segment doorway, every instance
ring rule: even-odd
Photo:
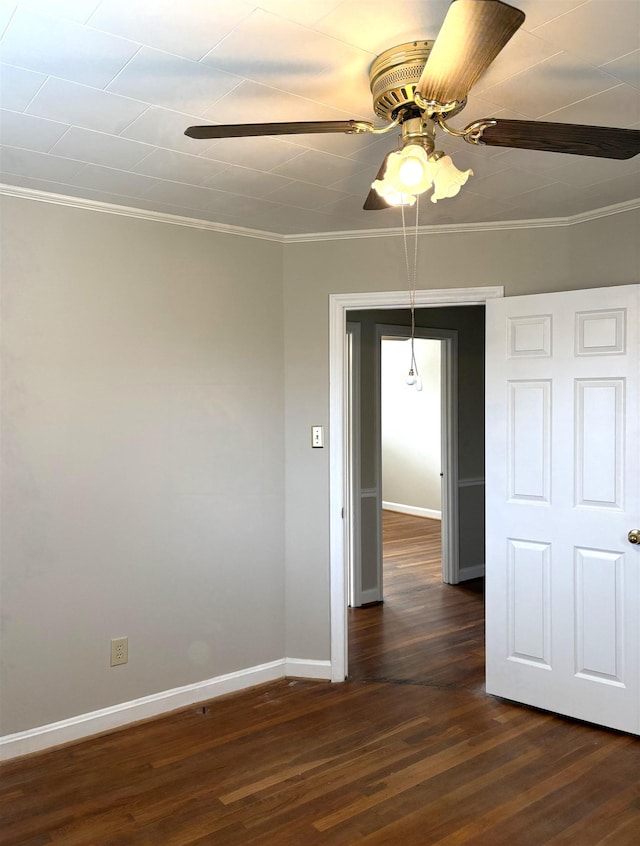
[[[458,348],[460,343],[465,364],[462,432],[466,440],[461,468],[469,475],[470,443],[477,431],[482,452],[483,429],[468,422],[483,418],[484,306],[426,309],[416,315],[413,367],[422,380],[422,390],[405,383],[411,364],[411,327],[401,323],[408,317],[406,311],[360,312],[357,322],[347,322],[350,362],[348,429],[359,448],[348,451],[347,464],[352,485],[351,509],[354,513],[349,551],[358,557],[350,559],[351,587],[348,631],[351,647],[348,678],[391,678],[405,682],[427,683],[431,677],[445,684],[475,686],[484,672],[482,582],[466,568],[460,574],[458,502],[461,492],[458,475]],[[484,549],[483,530],[463,507],[462,530],[473,538],[475,551]],[[474,589],[455,591],[442,585],[453,585],[475,577]],[[474,472],[484,475],[482,454]],[[465,379],[480,387],[474,397]],[[459,642],[458,629],[466,631],[464,643]],[[461,622],[448,623],[447,615]]]
[[[411,338],[383,335],[381,341],[381,455],[382,505],[383,511],[412,515],[438,521],[442,520],[442,498],[441,483],[442,475],[441,406],[442,383],[441,376],[441,340],[420,337]]]
[[[346,679],[348,664],[348,629],[347,625],[348,563],[347,546],[349,540],[345,527],[346,523],[344,509],[349,509],[346,480],[347,471],[346,414],[346,384],[348,379],[344,338],[348,314],[351,321],[361,312],[374,309],[380,312],[378,323],[394,309],[407,313],[409,298],[409,292],[377,292],[368,294],[332,295],[330,301],[330,423],[333,435],[330,448],[331,626],[331,645],[332,679],[337,682]],[[442,307],[481,306],[489,299],[503,296],[503,288],[466,288],[416,292],[415,302],[418,309],[434,309]],[[467,489],[481,486],[468,483]]]
[[[357,607],[383,601],[383,508],[438,518],[442,524],[442,581],[456,585],[461,579],[459,564],[458,475],[458,330],[438,327],[436,323],[460,325],[468,357],[481,350],[484,342],[482,307],[464,321],[461,309],[438,309],[417,318],[428,325],[414,328],[414,351],[419,355],[414,365],[421,381],[420,388],[407,386],[405,381],[410,365],[410,326],[403,325],[407,312],[384,312],[385,319],[393,318],[394,323],[380,323],[378,311],[364,311],[347,323],[346,346],[346,499],[345,520],[347,567],[349,575],[349,607]],[[384,347],[396,357],[385,365],[382,353]],[[383,490],[383,466],[387,463],[387,490]],[[482,362],[476,366],[478,381],[482,381]],[[392,377],[384,374],[389,365],[398,372]],[[421,343],[431,353],[426,357],[420,355]],[[465,515],[466,529],[473,534],[474,528]],[[383,394],[389,394],[384,409]],[[477,412],[482,416],[483,410],[478,404]]]

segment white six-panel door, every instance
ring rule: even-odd
[[[638,423],[639,353],[638,334],[640,285],[507,298],[487,302],[486,496],[487,500],[486,599],[487,627],[487,691],[492,694],[614,728],[640,734],[640,547],[629,542],[628,531],[640,527]]]

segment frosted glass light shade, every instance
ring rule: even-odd
[[[454,165],[450,156],[444,156],[435,163],[433,181],[434,189],[430,199],[434,204],[440,199],[453,197],[459,193],[461,186],[466,183],[470,175],[473,175],[473,171],[469,169],[465,171],[461,171]]]

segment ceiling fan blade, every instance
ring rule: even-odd
[[[393,207],[382,198],[372,186],[363,206],[363,210],[380,210]],[[386,170],[389,157],[393,151],[390,151],[384,158],[376,176],[376,180],[381,180],[384,176]]]
[[[523,12],[498,0],[454,0],[451,4],[416,88],[417,93],[425,100],[434,101],[443,104],[464,101],[469,91],[485,70],[493,61],[526,18]]]
[[[188,127],[184,134],[194,139],[209,139],[237,137],[289,135],[293,134],[344,133],[360,133],[366,131],[366,127],[374,126],[366,121],[347,120],[343,121],[280,122],[276,123],[264,123],[196,126]]]
[[[640,153],[640,130],[572,124],[496,119],[495,125],[487,127],[482,133],[481,143],[494,146],[556,152],[613,159],[628,159]]]
[[[363,206],[363,210],[380,210],[394,207],[389,204],[379,195],[375,189],[371,188]]]

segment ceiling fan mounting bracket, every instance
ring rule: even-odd
[[[444,103],[435,100],[423,99],[417,91],[414,93],[414,100],[420,110],[430,115],[442,115],[451,116],[457,114],[466,106],[467,100],[466,98],[460,101],[456,100]]]
[[[452,136],[461,138],[468,143],[478,145],[482,145],[482,135],[487,128],[496,125],[497,121],[493,119],[480,119],[470,124],[460,131],[448,125],[442,114],[435,114],[434,119],[439,126],[448,134]]]
[[[374,111],[381,118],[390,121],[406,112],[411,117],[418,116],[420,112],[425,112],[429,115],[437,113],[456,114],[466,105],[466,100],[443,104],[435,101],[423,101],[416,93],[416,88],[435,41],[429,40],[420,40],[401,44],[387,50],[378,56],[371,65],[369,75]]]

